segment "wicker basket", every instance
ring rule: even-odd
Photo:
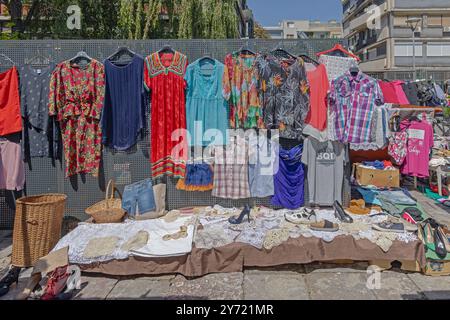
[[[91,206],[85,210],[86,214],[90,215],[93,219],[95,223],[118,223],[122,221],[126,213],[122,208],[122,202],[120,194],[116,188],[113,180],[110,180],[107,187],[105,199]],[[119,198],[113,198],[116,190],[119,194]]]
[[[61,236],[61,230],[66,201],[67,196],[62,194],[46,194],[42,195],[21,198],[16,201],[16,210],[13,234],[13,243],[11,265],[19,267],[31,267],[39,259],[47,255],[57,243]]]

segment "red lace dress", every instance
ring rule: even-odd
[[[144,79],[146,89],[151,92],[151,152],[152,176],[154,179],[165,175],[180,178],[184,178],[185,174],[187,154],[186,127],[185,90],[186,86],[184,78],[187,65],[187,60],[186,56],[178,52],[165,54],[155,53],[145,58]]]
[[[100,124],[101,113],[103,106],[105,88],[104,67],[101,63],[93,59],[85,69],[66,61],[59,64],[53,73],[51,78],[49,100],[49,116],[56,115],[61,127],[66,165],[66,178],[81,173],[93,174],[94,178],[98,176],[101,157],[102,134]]]

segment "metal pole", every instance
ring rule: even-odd
[[[413,42],[413,80],[415,81],[417,80],[416,63],[416,59],[415,36],[415,32],[416,28],[414,28],[413,30],[412,28],[413,34],[412,38]]]

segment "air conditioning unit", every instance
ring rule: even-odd
[[[450,32],[450,27],[443,27],[443,31],[446,32]]]

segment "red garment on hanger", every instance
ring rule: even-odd
[[[342,45],[338,44],[336,44],[333,48],[322,52],[317,53],[318,58],[319,57],[322,55],[324,55],[332,52],[337,50],[342,52],[348,56],[353,58],[357,60],[358,62],[362,60],[357,56],[345,49]]]
[[[0,73],[0,136],[3,136],[22,131],[22,121],[20,111],[20,104],[18,80],[18,72],[15,66],[3,73]]]
[[[310,85],[310,109],[306,119],[305,118],[305,123],[308,124],[321,131],[325,130],[327,126],[327,96],[330,85],[325,66],[322,64],[317,66],[316,70],[308,71],[307,73],[308,81]]]

